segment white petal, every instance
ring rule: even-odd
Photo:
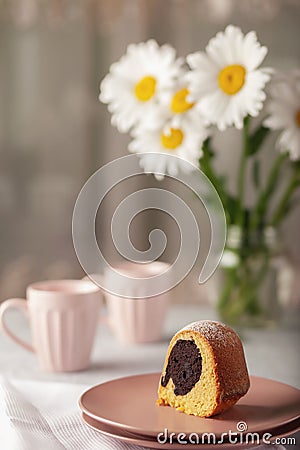
[[[267,49],[259,44],[255,32],[250,32],[245,37],[239,28],[229,25],[224,32],[219,33],[209,41],[204,54],[200,52],[189,55],[187,59],[189,64],[192,69],[187,77],[189,81],[190,97],[197,102],[195,109],[199,109],[208,122],[217,125],[219,129],[223,130],[229,126],[233,125],[240,129],[243,125],[243,120],[246,115],[256,116],[262,108],[266,97],[264,89],[271,76],[270,71],[265,69],[257,69],[266,55]],[[221,69],[234,64],[244,65],[246,69],[245,83],[241,90],[233,95],[227,95],[220,88],[218,82],[218,76]]]
[[[154,40],[150,40],[146,43],[132,44],[128,46],[126,54],[121,57],[119,61],[113,64],[110,69],[110,73],[101,81],[99,100],[108,104],[108,108],[112,115],[112,124],[118,127],[121,132],[129,131],[133,127],[143,122],[153,126],[158,126],[160,122],[160,118],[153,113],[151,117],[150,107],[157,108],[157,100],[161,90],[168,89],[174,84],[175,79],[183,73],[182,64],[182,59],[176,59],[176,52],[171,46],[167,45],[160,47]],[[135,96],[134,89],[135,84],[142,78],[149,75],[154,77],[157,81],[155,94],[149,101],[143,102],[139,101]]]

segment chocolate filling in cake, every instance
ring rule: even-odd
[[[166,387],[171,377],[174,384],[174,393],[176,396],[181,395],[185,395],[192,390],[192,389],[199,380],[202,372],[202,358],[199,349],[193,340],[189,340],[179,339],[172,349],[168,361],[165,376],[161,378],[161,386]]]

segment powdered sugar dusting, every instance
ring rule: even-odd
[[[200,333],[201,335],[211,343],[213,343],[218,346],[222,346],[226,344],[226,346],[231,345],[235,345],[240,342],[238,335],[229,327],[221,322],[208,320],[202,320],[190,324],[184,327],[181,331],[192,331]]]

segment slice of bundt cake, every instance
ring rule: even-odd
[[[234,330],[222,323],[214,321],[203,320],[189,325],[178,332],[171,340],[164,365],[158,391],[158,405],[169,405],[188,414],[203,417],[209,417],[220,413],[231,407],[248,391],[250,384],[242,343]]]

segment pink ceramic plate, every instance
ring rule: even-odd
[[[219,436],[223,433],[242,431],[237,428],[239,422],[246,422],[248,432],[263,432],[288,423],[300,417],[300,391],[290,386],[268,379],[251,376],[251,386],[248,393],[236,405],[226,412],[217,416],[208,419],[191,416],[177,411],[173,408],[156,405],[157,390],[160,374],[145,374],[118,379],[93,387],[84,393],[79,400],[80,407],[84,413],[102,423],[110,426],[117,427],[140,436],[153,437],[167,428],[169,433],[173,432],[177,433],[182,432],[189,434],[194,432],[199,433],[210,432]]]
[[[135,436],[117,427],[114,427],[98,421],[87,415],[82,413],[83,420],[89,427],[100,433],[110,437],[130,444],[142,446],[149,448],[171,450],[182,450],[183,448],[186,450],[194,450],[196,446],[193,444],[181,444],[174,442],[171,444],[170,442],[163,444],[159,443],[154,437],[151,438]],[[275,438],[284,437],[289,435],[299,430],[299,421],[297,420],[282,427],[279,427],[273,430],[272,434],[272,438],[270,438],[270,442],[274,442]],[[225,450],[233,450],[238,448],[242,448],[244,449],[253,447],[253,443],[239,443],[237,448],[237,444],[223,442],[219,447]],[[201,444],[201,449],[207,450],[212,448],[212,444]],[[257,441],[255,441],[255,446],[257,445]]]

